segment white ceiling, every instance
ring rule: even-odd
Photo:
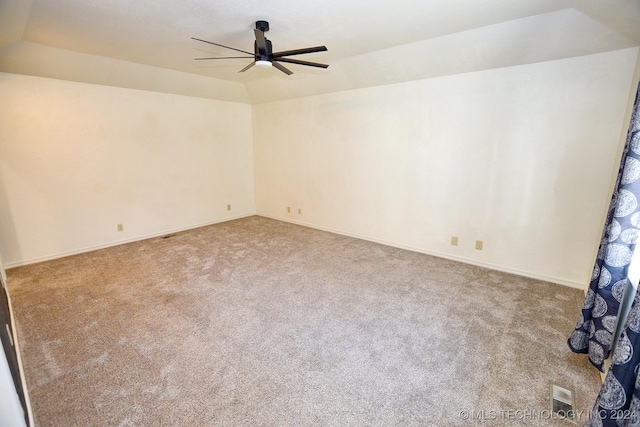
[[[395,0],[346,1],[342,0],[108,0],[0,0],[0,71],[91,83],[249,103],[259,103],[344,90],[565,58],[640,46],[640,0]],[[267,35],[276,51],[323,45],[327,46],[328,52],[300,55],[298,59],[331,64],[327,70],[286,64],[295,73],[289,77],[275,69],[251,69],[244,73],[238,73],[251,59],[195,61],[198,56],[236,56],[237,52],[191,40],[195,37],[249,51],[253,50],[255,20],[268,20],[271,28]]]

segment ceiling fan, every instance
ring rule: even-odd
[[[195,58],[197,60],[230,59],[251,58],[255,60],[238,72],[244,72],[256,65],[260,67],[268,67],[273,66],[289,76],[294,73],[279,63],[281,62],[323,68],[327,68],[329,65],[288,58],[290,56],[318,52],[327,51],[326,46],[320,46],[277,52],[272,52],[272,42],[265,37],[264,33],[270,30],[268,21],[256,21],[254,49],[254,53],[208,41],[192,37],[191,39],[202,42],[207,43],[240,52],[251,56],[225,57],[217,57]]]

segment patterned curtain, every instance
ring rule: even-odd
[[[588,353],[590,362],[604,373],[604,360],[609,356],[610,348],[617,322],[618,309],[625,289],[628,271],[640,227],[640,207],[638,201],[640,197],[640,86],[638,86],[630,125],[603,233],[587,296],[576,326],[568,341],[570,349],[577,353]]]
[[[614,351],[610,367],[593,409],[589,414],[589,418],[585,425],[587,427],[601,427],[640,426],[640,293],[636,293],[634,301],[626,321],[625,328],[622,333]]]

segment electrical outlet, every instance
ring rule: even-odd
[[[456,236],[452,236],[451,239],[451,245],[456,246],[458,245],[458,237]]]
[[[121,232],[122,230],[123,232],[123,224],[117,224],[117,231]]]
[[[291,208],[289,207],[287,207],[287,213],[290,213],[291,212]]]
[[[480,240],[476,240],[475,249],[478,250],[483,250],[483,241]]]
[[[298,214],[301,214],[301,208],[298,208]]]
[[[230,211],[231,209],[231,205],[229,204],[227,204],[227,211]]]

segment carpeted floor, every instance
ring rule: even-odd
[[[586,363],[586,357],[572,354],[566,344],[584,299],[582,291],[255,216],[183,232],[167,238],[156,238],[9,270],[8,276],[30,396],[37,426],[343,426],[572,425],[568,420],[548,420],[550,382],[576,389],[578,410],[589,411],[600,387],[600,374]]]

